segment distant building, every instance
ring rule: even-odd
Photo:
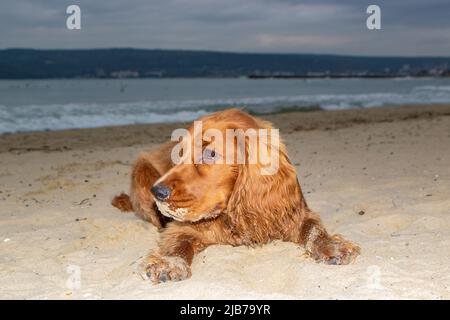
[[[120,71],[115,71],[110,73],[110,76],[113,78],[138,78],[139,76],[139,72],[132,70],[118,70]]]

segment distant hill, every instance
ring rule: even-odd
[[[158,50],[128,49],[117,49],[54,50],[14,49],[0,50],[0,78],[11,79],[76,78],[122,78],[145,77],[229,77],[250,76],[254,78],[263,77],[286,77],[359,76],[440,76],[450,76],[450,58],[422,57],[409,58],[405,57],[368,57],[304,54],[266,54],[171,50]]]

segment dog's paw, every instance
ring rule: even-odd
[[[357,245],[350,241],[346,240],[340,235],[333,235],[327,243],[317,250],[313,257],[316,261],[332,265],[346,265],[354,261],[360,253],[360,249]]]
[[[144,279],[149,279],[155,284],[168,281],[178,281],[186,279],[191,276],[191,271],[189,266],[183,258],[172,256],[168,256],[150,255],[144,262],[141,268],[141,272],[140,272]]]

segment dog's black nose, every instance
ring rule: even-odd
[[[157,200],[162,201],[166,200],[170,195],[170,189],[166,186],[163,184],[159,183],[159,184],[152,187],[151,190],[151,191]]]

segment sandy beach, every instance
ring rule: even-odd
[[[450,299],[450,105],[432,105],[334,111],[290,112],[263,116],[275,124],[285,141],[309,206],[320,214],[330,232],[342,234],[360,245],[362,253],[355,263],[347,266],[333,266],[318,264],[303,255],[303,249],[295,245],[278,241],[258,248],[211,246],[194,258],[193,277],[185,281],[154,286],[137,275],[137,268],[142,257],[155,247],[158,236],[156,228],[131,214],[121,213],[110,205],[111,198],[119,192],[128,190],[131,165],[141,151],[148,150],[169,139],[172,130],[187,124],[157,124],[0,135],[0,299],[9,299],[277,299]]]

